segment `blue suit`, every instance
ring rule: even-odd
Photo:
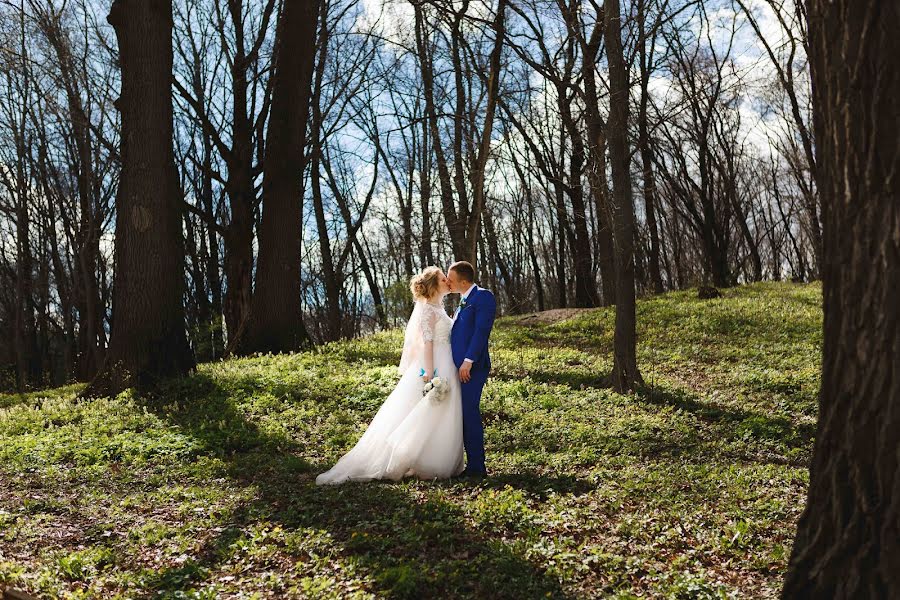
[[[459,368],[466,358],[473,360],[470,382],[461,384],[463,416],[463,438],[467,461],[466,471],[485,474],[484,433],[480,410],[480,400],[491,366],[488,342],[496,314],[496,301],[492,292],[475,286],[468,294],[465,307],[458,311],[451,332],[451,348],[455,365]]]

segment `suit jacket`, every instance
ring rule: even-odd
[[[472,369],[490,371],[491,363],[488,348],[488,342],[496,314],[496,301],[492,291],[480,288],[476,285],[468,295],[466,305],[456,315],[451,334],[451,348],[454,361],[457,367],[461,366],[466,357],[473,361]]]

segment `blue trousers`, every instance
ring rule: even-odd
[[[480,411],[480,404],[482,392],[488,376],[488,370],[472,369],[470,381],[461,385],[463,428],[463,439],[467,461],[466,470],[470,472],[485,473],[484,431]]]

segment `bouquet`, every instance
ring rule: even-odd
[[[435,377],[424,385],[423,392],[423,398],[429,398],[432,402],[436,404],[441,402],[445,399],[449,392],[449,384],[443,379],[439,377]]]

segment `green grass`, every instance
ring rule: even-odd
[[[613,312],[600,308],[554,324],[524,326],[514,318],[499,320],[491,341],[495,369],[482,402],[490,478],[481,483],[403,481],[317,488],[312,481],[355,442],[395,382],[402,332],[394,331],[294,355],[264,356],[201,365],[194,376],[167,384],[158,398],[119,397],[75,402],[79,385],[25,396],[0,395],[0,583],[47,597],[82,598],[422,598],[747,598],[776,596],[786,565],[795,524],[804,503],[819,384],[821,312],[819,286],[766,283],[726,290],[725,298],[700,302],[690,290],[639,302],[639,361],[648,389],[630,397],[614,394],[602,384],[611,364]]]

